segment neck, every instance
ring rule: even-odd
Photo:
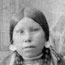
[[[29,60],[27,61],[31,60],[29,61],[39,59],[41,58],[43,54],[39,54],[41,55],[38,55],[34,57],[29,57],[31,58],[27,57],[23,57],[24,60],[26,61]]]

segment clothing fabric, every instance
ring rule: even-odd
[[[43,56],[37,59],[35,59],[31,61],[23,61],[22,57],[16,52],[13,53],[8,56],[4,59],[0,65],[65,65],[65,61],[62,56],[56,53],[55,50],[51,49],[50,48],[51,52],[50,51],[51,55],[52,56],[47,57],[47,55],[46,56],[44,52],[44,55]],[[46,52],[48,52],[48,50],[46,49],[45,53]],[[48,53],[47,54],[50,55]],[[44,56],[45,56],[45,57],[44,58]]]

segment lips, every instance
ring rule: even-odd
[[[22,49],[29,48],[35,48],[35,46],[27,46]]]

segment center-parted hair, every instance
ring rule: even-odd
[[[22,19],[24,18],[22,17],[26,17],[30,18],[39,24],[42,28],[45,34],[46,41],[50,40],[49,39],[49,28],[46,18],[43,13],[39,10],[34,8],[27,7],[22,9],[20,10],[22,11],[20,11],[14,15],[11,19],[10,24],[10,41],[12,45],[13,41],[13,37],[12,39],[13,35],[13,31],[17,23]]]

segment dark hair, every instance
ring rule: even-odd
[[[24,18],[22,17],[27,17],[33,19],[35,22],[39,23],[44,31],[46,40],[48,41],[49,39],[49,28],[46,18],[43,13],[39,10],[34,8],[33,8],[28,7],[24,8],[13,16],[10,22],[10,41],[12,45],[13,41],[12,37],[14,28],[18,22],[22,19]]]

